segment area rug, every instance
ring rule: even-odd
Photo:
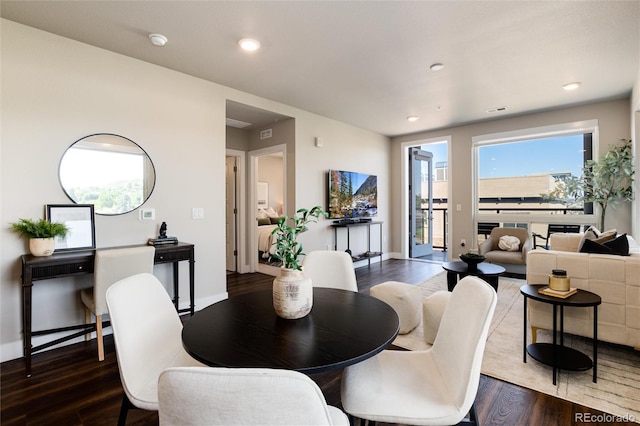
[[[558,375],[557,386],[552,385],[552,369],[528,356],[525,364],[522,359],[523,331],[523,297],[519,291],[520,286],[526,284],[524,280],[500,277],[498,291],[498,301],[490,329],[482,365],[482,374],[608,413],[623,420],[640,423],[640,352],[628,347],[603,343],[598,344],[597,384],[592,382],[592,370],[578,372],[561,370]],[[407,335],[399,335],[393,343],[397,346],[411,350],[422,350],[430,347],[424,341],[421,323],[417,328]],[[420,284],[423,298],[439,290],[446,290],[446,274],[443,272]],[[576,336],[565,335],[565,345],[579,350],[592,357],[592,345],[591,340]],[[551,342],[552,334],[539,330],[538,342]],[[531,342],[530,330],[528,326],[527,344]]]

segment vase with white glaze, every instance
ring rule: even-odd
[[[311,278],[305,276],[302,271],[293,269],[281,268],[280,275],[275,278],[273,282],[273,305],[276,313],[279,317],[287,319],[297,319],[302,318],[310,313],[313,303],[313,288]]]

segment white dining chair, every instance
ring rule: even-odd
[[[181,339],[182,323],[168,293],[156,277],[148,272],[126,278],[110,286],[106,293],[106,300],[111,321],[119,370],[124,393],[118,424],[125,424],[128,409],[134,407],[147,410],[158,410],[158,394],[157,387],[160,374],[165,369],[178,366],[204,366],[192,357],[183,348]]]
[[[474,276],[467,276],[456,285],[446,306],[433,346],[425,351],[408,351],[386,350],[375,356],[345,369],[342,379],[341,396],[344,410],[351,415],[367,420],[412,425],[457,425],[469,412],[471,423],[477,422],[473,405],[478,389],[482,360],[488,332],[497,301],[497,294],[488,283]]]
[[[160,426],[241,425],[349,425],[348,417],[339,409],[327,404],[323,395],[316,383],[303,373],[288,370],[261,368],[238,368],[184,367],[167,369],[160,375],[158,389],[159,411],[159,422]]]
[[[108,313],[105,297],[106,290],[116,282],[126,277],[141,273],[153,273],[155,250],[154,246],[139,246],[114,249],[104,249],[96,251],[94,263],[94,282],[92,288],[81,290],[80,296],[85,312],[85,324],[91,324],[91,313],[95,316],[97,347],[98,345],[98,361],[104,361],[103,325],[103,316]],[[89,340],[91,333],[85,334],[85,340]]]
[[[351,257],[348,253],[340,251],[320,250],[316,251],[312,251],[306,254],[303,261],[303,271],[306,276],[311,278],[313,287],[328,288],[336,288],[358,292],[356,277],[353,262]]]

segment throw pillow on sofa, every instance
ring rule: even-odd
[[[629,244],[626,233],[625,233],[612,240],[605,242],[601,244],[591,240],[586,240],[580,250],[580,252],[586,253],[609,254],[614,255],[629,256]]]
[[[514,236],[505,235],[500,237],[498,244],[498,248],[505,251],[518,251],[520,246],[520,240]]]
[[[615,239],[618,231],[614,229],[601,232],[594,226],[590,226],[584,233],[578,245],[578,251],[580,252],[586,240],[590,240],[597,243],[602,244],[608,241]]]

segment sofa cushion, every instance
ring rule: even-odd
[[[629,243],[626,234],[622,234],[615,239],[601,243],[586,239],[579,252],[588,253],[609,254],[627,256],[629,255]]]

